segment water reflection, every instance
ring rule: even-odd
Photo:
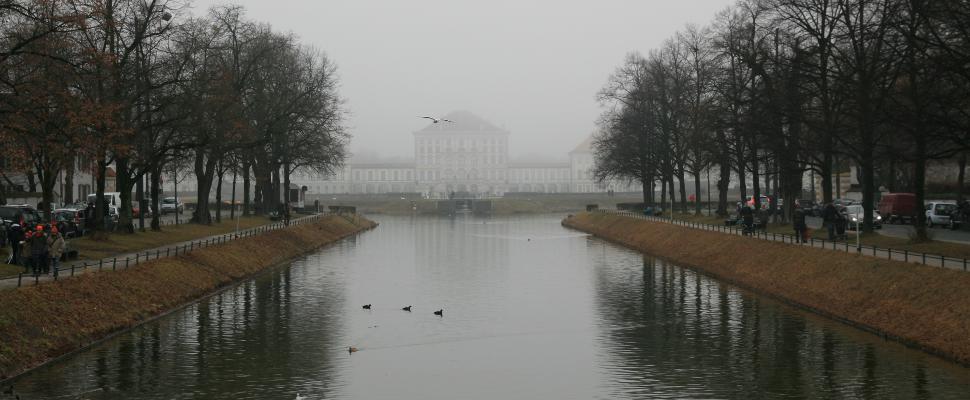
[[[650,257],[635,261],[617,252],[596,260],[597,308],[602,316],[599,341],[605,350],[601,361],[611,382],[611,398],[859,398],[876,399],[899,398],[964,398],[970,392],[966,370],[819,318],[792,310],[773,301],[751,295],[693,272]],[[929,367],[940,368],[934,377],[926,372]]]
[[[858,331],[749,294],[683,268],[561,228],[556,217],[489,219],[380,218],[380,227],[174,313],[16,382],[23,398],[108,399],[293,399],[297,391],[311,399],[461,399],[818,398],[964,398],[970,391],[970,371]],[[406,305],[415,305],[412,314],[399,310]],[[430,313],[444,307],[443,319]],[[375,304],[372,310],[360,309],[366,303]],[[348,346],[361,348],[351,356]]]

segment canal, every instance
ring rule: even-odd
[[[294,399],[297,393],[310,399],[545,399],[760,398],[966,399],[970,389],[970,370],[730,286],[688,270],[560,227],[558,216],[483,219],[443,219],[376,216],[381,227],[322,250],[26,376],[13,383],[23,399]]]

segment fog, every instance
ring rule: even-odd
[[[271,24],[276,30],[295,34],[305,43],[322,50],[337,63],[342,86],[340,91],[352,113],[347,122],[352,139],[351,149],[354,154],[392,158],[413,157],[412,133],[428,124],[417,115],[439,116],[455,110],[468,110],[510,131],[510,151],[512,158],[564,159],[567,153],[595,129],[595,122],[602,110],[594,96],[626,54],[632,51],[648,52],[689,23],[704,25],[734,0],[654,1],[615,0],[583,1],[539,0],[528,1],[378,0],[238,0],[227,3],[245,6],[249,18]],[[210,7],[227,1],[194,1],[193,13],[202,14]]]

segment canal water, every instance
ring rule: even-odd
[[[746,292],[685,269],[561,227],[557,216],[481,220],[392,217],[378,217],[380,228],[332,246],[20,379],[14,384],[22,399],[292,399],[298,394],[308,399],[517,399],[772,398],[967,399],[970,392],[970,370]]]

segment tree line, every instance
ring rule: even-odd
[[[231,174],[234,198],[237,177],[242,177],[243,215],[273,211],[288,200],[290,175],[299,169],[328,174],[342,165],[348,136],[344,128],[345,106],[339,92],[335,65],[323,52],[301,43],[295,36],[275,31],[269,25],[247,19],[241,7],[225,6],[214,8],[201,17],[189,13],[188,4],[178,0],[0,0],[0,156],[9,171],[21,172],[39,185],[47,213],[53,200],[58,176],[64,175],[67,189],[63,196],[66,204],[76,201],[70,189],[78,156],[93,161],[97,197],[94,227],[102,227],[106,213],[104,201],[106,170],[113,166],[121,199],[118,226],[133,232],[132,195],[152,200],[151,209],[158,210],[163,177],[183,171],[193,175],[198,184],[198,204],[191,221],[205,224],[221,219],[221,207],[210,211],[209,202],[214,191],[216,204],[222,204],[222,182]],[[157,212],[149,223],[153,230],[161,229]]]
[[[915,192],[918,205],[926,201],[926,164],[935,159],[959,159],[958,193],[962,194],[967,152],[970,141],[970,2],[958,0],[743,0],[719,13],[708,26],[688,26],[645,55],[629,54],[597,96],[606,107],[594,145],[596,179],[627,179],[641,183],[645,203],[654,204],[657,185],[661,187],[661,202],[678,197],[683,212],[687,211],[685,183],[691,178],[699,195],[702,174],[717,173],[717,214],[728,215],[728,189],[732,180],[739,183],[742,199],[751,195],[758,210],[762,194],[771,194],[772,209],[779,198],[784,199],[780,216],[790,216],[810,170],[819,176],[823,202],[833,201],[833,174],[841,172],[844,165],[855,165],[859,174],[866,232],[873,228],[873,210],[878,187]],[[918,233],[925,239],[925,215],[917,212]],[[694,212],[701,212],[698,200]]]

